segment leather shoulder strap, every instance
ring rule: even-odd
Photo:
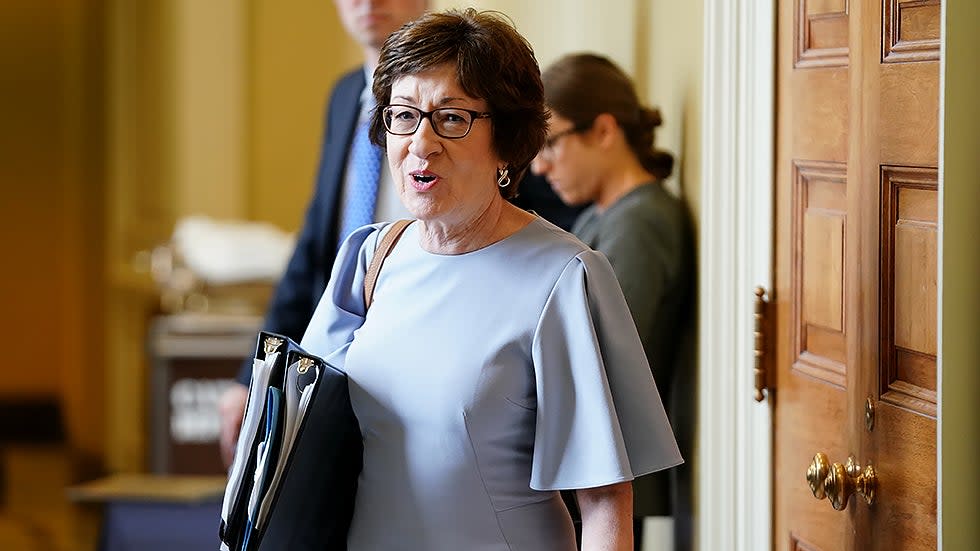
[[[393,223],[387,233],[380,242],[365,275],[364,284],[364,294],[365,311],[366,313],[372,302],[374,289],[383,263],[409,224],[415,220],[406,219],[402,219]]]

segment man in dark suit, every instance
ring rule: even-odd
[[[350,230],[366,223],[409,217],[398,197],[380,151],[371,145],[369,176],[364,176],[364,145],[358,135],[373,106],[373,97],[369,85],[384,39],[403,24],[420,16],[428,7],[428,0],[394,0],[366,2],[361,0],[333,0],[346,31],[362,48],[365,64],[343,76],[333,88],[326,113],[325,128],[315,190],[288,267],[274,294],[264,321],[264,329],[285,335],[299,342],[327,284],[338,246]],[[230,465],[245,409],[251,365],[249,360],[242,367],[237,378],[239,383],[225,392],[220,401],[221,430],[220,444],[223,461]],[[521,184],[521,194],[515,202],[523,208],[533,210],[565,229],[570,227],[579,210],[564,207],[543,179],[529,175]],[[369,197],[364,196],[363,183],[371,179]]]
[[[265,329],[286,335],[299,341],[326,286],[339,242],[344,238],[341,219],[345,217],[344,203],[351,203],[352,182],[357,176],[349,166],[356,163],[352,150],[357,124],[371,108],[369,78],[377,63],[380,49],[387,36],[403,24],[420,16],[428,7],[428,0],[394,0],[367,2],[356,0],[334,0],[338,15],[348,35],[361,47],[364,57],[364,65],[344,75],[335,85],[331,93],[325,117],[325,126],[315,190],[289,264],[273,296],[263,325]],[[237,378],[239,383],[225,392],[220,401],[221,428],[220,441],[222,457],[226,464],[230,464],[240,429],[246,401],[251,362],[245,362]],[[377,195],[374,215],[367,222],[401,217],[393,191],[385,193],[385,175],[375,174]]]

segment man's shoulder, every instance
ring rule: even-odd
[[[342,75],[335,83],[332,92],[332,96],[336,97],[351,94],[357,96],[361,93],[366,83],[363,65],[357,67]]]
[[[329,95],[329,99],[326,111],[327,129],[351,129],[361,93],[365,85],[365,79],[363,67],[359,67],[343,75],[335,83]]]

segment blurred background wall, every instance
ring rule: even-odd
[[[0,364],[0,548],[19,549],[24,540],[53,540],[52,545],[66,546],[64,485],[83,471],[96,471],[106,454],[105,306],[104,245],[107,222],[105,151],[104,46],[106,23],[100,3],[6,1],[0,11],[0,228],[4,259],[0,284],[0,328],[5,344]]]

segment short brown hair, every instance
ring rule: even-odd
[[[504,14],[492,11],[479,11],[469,8],[426,14],[390,35],[381,49],[379,63],[375,71],[372,91],[378,107],[373,114],[370,129],[372,141],[381,147],[385,146],[385,128],[380,110],[390,102],[392,86],[397,79],[422,72],[445,63],[455,64],[459,84],[468,95],[486,101],[492,117],[492,142],[496,154],[507,163],[510,177],[515,183],[500,190],[508,200],[516,194],[519,181],[544,142],[547,132],[547,113],[544,106],[544,93],[539,68],[531,46]]]
[[[542,77],[545,88],[545,102],[550,109],[579,127],[587,127],[600,114],[607,113],[613,116],[623,131],[630,148],[644,168],[658,179],[664,179],[672,173],[673,157],[670,153],[654,148],[654,130],[662,124],[660,110],[641,105],[631,79],[614,63],[606,57],[590,53],[568,54],[556,61],[545,70]]]

